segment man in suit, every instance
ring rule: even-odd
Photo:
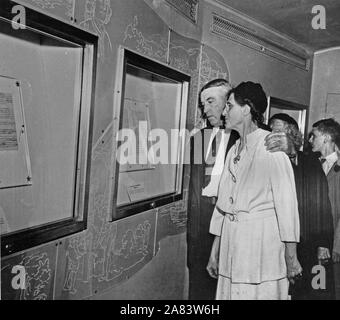
[[[302,277],[297,278],[290,286],[290,293],[293,300],[306,300],[334,299],[334,290],[333,269],[329,263],[331,249],[333,245],[333,222],[331,205],[328,194],[328,183],[317,155],[313,152],[299,151],[302,145],[303,140],[297,122],[287,114],[283,113],[277,113],[270,118],[269,124],[273,131],[281,131],[286,133],[295,146],[294,151],[290,156],[291,163],[293,168],[297,195],[300,225],[300,241],[297,245],[298,258],[303,268]],[[315,274],[312,271],[314,266],[320,263],[324,264],[326,273],[326,290],[315,290],[312,285]]]
[[[321,155],[320,160],[324,171],[327,177],[329,188],[329,198],[331,203],[334,227],[334,238],[332,256],[333,262],[335,263],[334,270],[335,284],[339,293],[340,289],[340,235],[340,171],[339,160],[337,152],[340,148],[336,144],[340,145],[340,124],[333,119],[324,119],[313,124],[312,132],[310,140],[314,152],[319,152]]]
[[[224,79],[215,79],[204,85],[200,91],[199,98],[200,106],[203,117],[206,121],[207,127],[195,133],[191,138],[190,165],[191,169],[189,189],[188,205],[187,240],[188,248],[187,263],[189,271],[189,300],[213,300],[215,297],[217,281],[210,277],[206,269],[208,262],[212,245],[214,238],[209,232],[209,227],[216,200],[220,176],[223,170],[225,158],[229,150],[239,137],[238,133],[235,131],[228,132],[224,130],[224,121],[222,114],[226,104],[228,92],[231,88],[229,82]],[[284,134],[269,135],[267,142],[267,149],[274,151],[282,151],[287,152],[291,147],[289,140]]]
[[[209,226],[216,199],[219,179],[219,175],[223,169],[225,156],[227,152],[236,140],[238,136],[236,132],[226,133],[223,128],[222,112],[225,107],[228,93],[231,88],[230,84],[225,79],[215,79],[206,84],[200,91],[199,99],[201,111],[204,119],[206,119],[207,126],[191,137],[191,146],[190,163],[191,169],[189,189],[188,210],[188,229],[187,233],[188,253],[189,283],[189,300],[211,300],[215,298],[216,284],[216,280],[209,277],[206,268],[213,240],[213,236],[209,232]],[[219,172],[213,172],[215,161],[219,161]]]

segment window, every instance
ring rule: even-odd
[[[86,228],[87,200],[91,143],[91,116],[93,107],[95,64],[97,37],[32,10],[26,9],[26,29],[15,30],[6,14],[11,13],[10,8],[8,12],[2,12],[0,19],[0,111],[13,109],[20,113],[21,117],[11,116],[11,131],[1,131],[1,115],[0,120],[0,142],[11,139],[12,143],[9,148],[0,149],[0,162],[11,156],[20,160],[15,166],[0,167],[0,175],[4,175],[5,170],[11,170],[9,182],[0,186],[1,254],[5,255],[62,237]],[[11,83],[17,83],[17,91],[7,90]],[[21,149],[19,141],[26,141]],[[21,99],[10,99],[10,95],[17,97]]]
[[[112,176],[115,176],[112,195],[112,214],[113,220],[144,211],[181,199],[182,195],[183,158],[185,142],[185,125],[190,77],[178,71],[125,49],[121,49],[121,57],[118,64],[122,69],[119,76],[119,89],[117,90],[115,114],[120,123],[119,130],[117,134],[116,167]]]

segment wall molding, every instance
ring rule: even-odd
[[[326,48],[328,49],[322,49],[314,52],[314,55],[320,54],[333,51],[340,50],[340,46],[335,46],[337,47]]]
[[[310,66],[310,61],[306,54],[299,54],[274,41],[259,35],[257,31],[234,22],[213,12],[212,15],[212,19],[210,28],[210,32],[248,47],[254,50],[262,53],[266,55],[308,71]]]

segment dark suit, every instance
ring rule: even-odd
[[[214,164],[214,158],[218,149],[215,142],[212,143],[212,152],[208,156],[208,161],[205,162],[207,149],[212,133],[212,128],[206,128],[197,133],[191,140],[191,170],[189,187],[187,237],[188,251],[187,261],[189,270],[189,300],[213,300],[215,297],[217,281],[210,277],[206,269],[208,262],[214,237],[209,232],[210,221],[215,203],[215,198],[202,196],[202,191],[210,182],[210,172]],[[226,150],[226,154],[238,138],[238,133],[232,130]]]
[[[317,255],[317,247],[323,247],[332,249],[333,235],[333,222],[331,208],[331,204],[328,195],[328,187],[327,180],[317,156],[313,153],[307,154],[298,151],[298,165],[293,165],[297,196],[300,222],[300,242],[297,247],[298,258],[303,268],[303,277],[290,287],[292,299],[334,299],[333,269],[330,262],[326,267],[326,290],[315,290],[312,286],[312,279],[316,275],[312,273],[312,268],[318,264]]]

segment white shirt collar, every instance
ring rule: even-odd
[[[338,161],[338,157],[336,152],[334,152],[332,153],[326,157],[325,158],[329,165],[331,166],[335,165],[333,164]]]

